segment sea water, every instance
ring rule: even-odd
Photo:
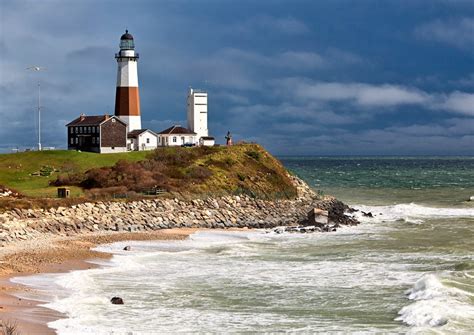
[[[66,317],[49,324],[61,334],[140,334],[256,332],[337,333],[356,333],[471,334],[474,329],[474,203],[466,201],[474,192],[474,159],[466,158],[282,158],[284,165],[322,192],[335,195],[360,210],[373,212],[375,218],[366,218],[357,213],[362,224],[355,227],[345,227],[330,233],[294,234],[259,230],[242,232],[204,231],[193,234],[185,241],[123,242],[100,246],[98,250],[112,252],[115,256],[109,261],[100,263],[101,267],[62,274],[49,274],[16,279],[22,283],[39,287],[46,307],[62,312]],[[125,305],[112,305],[109,299],[118,295],[125,300]],[[131,251],[122,251],[125,245],[131,245]]]

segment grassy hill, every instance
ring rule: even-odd
[[[255,144],[242,144],[229,147],[175,148],[160,148],[152,152],[133,152],[117,154],[99,154],[70,151],[55,151],[29,152],[0,155],[0,184],[16,190],[27,197],[52,198],[56,197],[57,187],[49,184],[53,181],[70,186],[73,197],[89,196],[90,189],[104,189],[121,186],[138,193],[144,188],[155,185],[175,194],[196,196],[197,195],[248,194],[256,197],[275,198],[290,198],[296,196],[296,190],[281,163],[260,146]]]
[[[55,197],[57,192],[57,188],[53,186],[49,186],[49,181],[56,178],[59,173],[79,173],[84,172],[92,168],[114,165],[117,161],[122,160],[138,161],[145,159],[147,152],[136,152],[124,153],[101,155],[93,153],[61,150],[57,151],[26,152],[7,154],[0,154],[0,184],[14,189],[27,196],[34,197]],[[32,174],[41,172],[45,167],[50,167],[60,172],[54,172],[49,176],[38,176]],[[84,194],[80,188],[76,187],[72,189],[73,196],[78,196]]]

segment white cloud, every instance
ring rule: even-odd
[[[365,107],[387,107],[408,104],[422,104],[427,102],[428,98],[427,94],[414,88],[408,88],[401,86],[385,84],[383,85],[374,85],[359,83],[325,83],[321,82],[311,83],[301,83],[295,87],[295,93],[299,98],[333,101],[341,101],[346,100]]]
[[[474,94],[472,93],[455,91],[450,93],[429,93],[416,88],[399,85],[387,84],[382,84],[378,85],[361,83],[320,82],[316,82],[303,78],[288,78],[272,82],[275,89],[281,94],[286,92],[286,96],[296,100],[303,99],[307,101],[328,103],[333,102],[345,103],[354,106],[358,106],[373,112],[383,112],[383,110],[388,108],[406,105],[413,105],[432,110],[440,110],[467,115],[474,115]]]
[[[474,94],[467,93],[456,91],[447,96],[447,98],[441,103],[440,108],[456,112],[462,114],[474,116]]]
[[[466,17],[458,19],[453,19],[446,21],[436,20],[422,25],[416,28],[415,31],[416,36],[423,39],[437,41],[456,46],[456,47],[463,48],[472,49],[474,45],[474,18]]]

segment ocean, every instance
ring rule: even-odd
[[[123,242],[100,246],[98,250],[115,253],[111,260],[100,263],[101,267],[62,274],[46,274],[14,279],[19,282],[41,288],[44,306],[64,313],[68,317],[49,323],[60,334],[130,334],[291,332],[295,333],[388,334],[471,334],[474,330],[474,202],[467,201],[474,193],[474,158],[452,157],[390,157],[368,158],[340,157],[336,158],[284,157],[282,161],[291,172],[301,177],[322,194],[332,194],[356,208],[374,214],[374,218],[360,217],[360,226],[340,228],[336,233],[280,234],[262,230],[240,232],[209,231],[194,233],[187,241]],[[112,305],[109,299],[114,296],[122,296],[126,305]],[[122,252],[123,245],[131,245],[131,251]]]

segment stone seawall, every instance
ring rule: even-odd
[[[53,208],[46,210],[25,210],[17,209],[0,214],[0,247],[14,241],[25,240],[46,235],[71,236],[93,232],[139,232],[184,227],[207,228],[271,228],[279,226],[288,226],[305,224],[308,211],[314,208],[320,208],[329,211],[329,218],[333,225],[358,223],[344,215],[344,209],[349,208],[337,200],[330,197],[322,199],[317,197],[313,191],[303,182],[294,177],[299,196],[296,200],[281,200],[269,201],[256,199],[245,196],[228,196],[203,200],[199,199],[186,201],[177,199],[155,199],[126,202],[107,202],[85,203],[68,207]]]

